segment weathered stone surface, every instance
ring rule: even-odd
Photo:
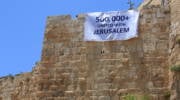
[[[19,100],[32,98],[33,100],[34,85],[35,85],[32,80],[32,76],[34,76],[30,73],[26,73],[24,74],[18,75],[14,77],[12,76],[10,76],[3,78],[0,79],[0,100]]]
[[[169,47],[168,43],[169,29],[170,17],[169,13],[164,13],[161,7],[157,6],[156,8],[146,8],[142,9],[141,14],[139,29],[139,36],[140,37],[125,41],[99,42],[83,42],[83,24],[84,18],[79,16],[76,20],[72,20],[69,16],[63,16],[49,17],[46,30],[43,50],[41,64],[42,69],[40,68],[38,77],[44,77],[43,80],[36,80],[37,84],[42,84],[41,88],[37,91],[41,91],[37,98],[42,99],[49,97],[63,97],[69,100],[73,98],[80,100],[89,99],[106,100],[110,100],[113,98],[118,98],[119,94],[123,95],[129,93],[144,93],[151,94],[156,96],[163,95],[163,88],[168,87],[168,47]],[[121,89],[126,89],[126,92],[119,92],[123,90]],[[156,92],[152,92],[153,89]],[[158,88],[159,90],[155,89]]]
[[[180,6],[180,1],[178,0],[171,0],[170,4],[171,10],[171,31],[169,39],[170,37],[169,45],[170,43],[169,49],[170,55],[169,59],[170,67],[174,66],[175,65],[180,65],[180,44],[176,42],[178,37],[180,36],[180,24],[179,26],[180,22],[180,9],[178,9]],[[170,83],[171,95],[172,93],[171,97],[171,100],[180,100],[180,72],[171,72],[170,75]]]

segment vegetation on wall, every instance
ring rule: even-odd
[[[123,99],[124,100],[137,100],[137,97],[134,95],[128,94],[124,96]]]
[[[180,36],[176,38],[176,43],[180,45]]]
[[[164,99],[166,100],[170,100],[171,92],[170,91],[166,91],[164,94]]]
[[[171,69],[170,67],[171,71],[180,71],[180,65],[173,65],[175,66],[171,66]]]
[[[150,97],[147,95],[138,95],[132,94],[128,94],[124,96],[123,99],[124,100],[150,100]]]

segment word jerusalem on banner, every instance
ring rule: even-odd
[[[135,10],[129,10],[127,11],[117,11],[105,12],[101,12],[87,13],[84,25],[84,40],[87,41],[107,41],[122,40],[126,40],[137,37],[138,35],[137,31],[139,15],[139,12]]]

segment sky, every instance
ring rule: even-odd
[[[128,3],[127,5],[128,0],[1,0],[0,3],[0,77],[8,75],[13,75],[24,72],[30,72],[35,65],[36,62],[40,61],[41,57],[41,53],[43,44],[43,40],[47,16],[51,16],[64,15],[70,14],[73,18],[74,17],[78,14],[80,14],[90,12],[99,12],[112,11],[127,10],[129,7]],[[135,4],[135,8],[139,5],[142,0],[132,0]]]

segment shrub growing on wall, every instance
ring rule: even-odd
[[[123,99],[124,100],[150,100],[150,97],[147,95],[136,95],[132,94],[128,94],[124,96]]]
[[[173,71],[180,71],[180,65],[175,65],[170,68],[172,72]]]

